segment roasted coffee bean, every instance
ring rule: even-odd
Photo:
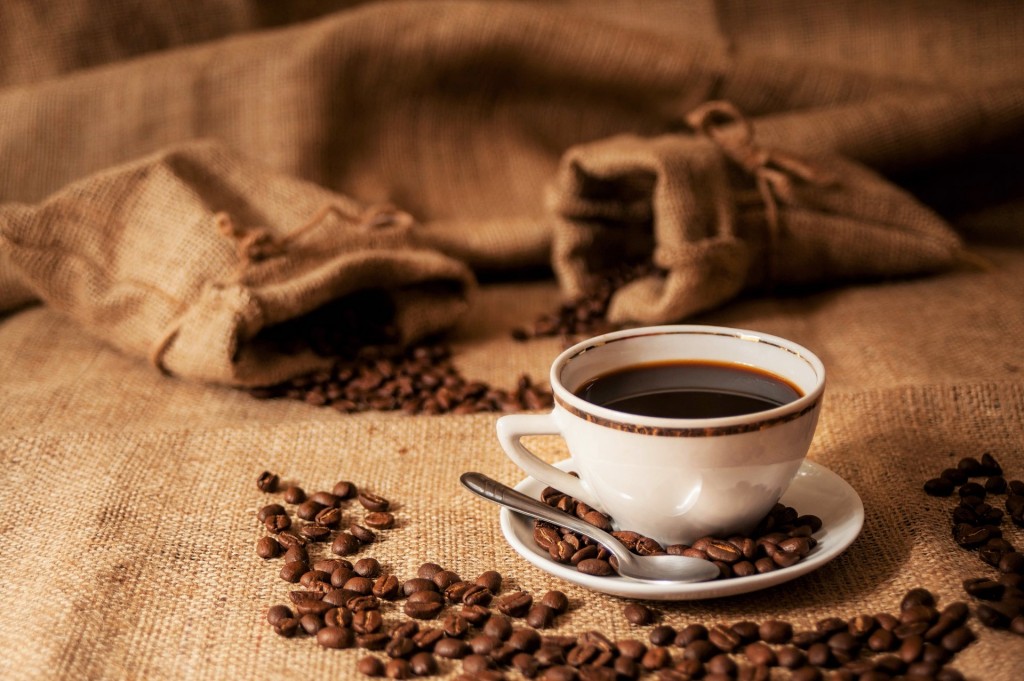
[[[647,625],[654,621],[654,614],[652,610],[645,605],[637,603],[630,603],[625,606],[623,611],[626,621],[633,625],[640,626]],[[665,645],[668,643],[662,643],[658,645]],[[676,633],[673,632],[673,639]]]
[[[861,650],[861,643],[856,636],[847,631],[842,631],[831,635],[827,641],[828,647],[832,650],[834,654],[842,653],[853,658]]]
[[[652,645],[659,646],[667,646],[674,643],[677,633],[674,628],[669,625],[660,625],[655,627],[649,632],[648,639]]]
[[[465,590],[461,592],[461,596],[459,600],[463,603],[469,605],[476,605],[485,606],[489,604],[493,597],[491,591],[483,586],[475,584],[470,584]]]
[[[477,625],[483,624],[491,615],[490,610],[484,606],[478,605],[464,605],[458,614],[472,624]]]
[[[493,594],[499,594],[502,584],[502,575],[496,571],[489,570],[480,574],[475,580],[475,584],[485,587]]]
[[[483,655],[472,653],[464,657],[462,663],[463,671],[468,674],[478,674],[493,668],[494,664],[492,660],[488,657]]]
[[[1012,551],[1002,555],[998,563],[998,570],[1003,573],[1012,574],[1024,574],[1024,554],[1016,551]]]
[[[895,636],[890,630],[882,629],[878,629],[869,636],[867,643],[867,647],[874,652],[886,652],[891,650],[895,647],[897,640]]]
[[[955,488],[954,483],[947,478],[943,477],[928,479],[924,484],[924,490],[929,496],[946,497],[951,495]]]
[[[589,510],[582,516],[582,520],[604,531],[610,531],[612,528],[610,518],[606,515],[595,510]]]
[[[356,668],[359,673],[365,676],[378,677],[384,675],[384,663],[376,657],[368,654],[357,662]]]
[[[1006,587],[1001,583],[995,580],[988,578],[971,578],[963,581],[962,584],[965,592],[969,595],[982,600],[995,601],[1003,597]]]
[[[728,542],[723,540],[713,540],[709,542],[704,550],[710,558],[732,564],[742,559],[743,555],[739,548]]]
[[[331,574],[331,584],[336,588],[343,588],[346,583],[353,577],[357,576],[353,568],[341,566],[335,569]]]
[[[320,570],[325,572],[332,573],[340,567],[345,567],[351,569],[352,565],[349,561],[343,559],[325,558],[314,561],[311,566],[313,569]]]
[[[324,614],[325,623],[330,626],[335,626],[345,628],[350,627],[353,619],[351,612],[347,609],[342,607],[335,607]]]
[[[720,650],[727,653],[731,652],[737,648],[741,642],[740,636],[735,633],[732,628],[725,625],[715,625],[709,631],[708,636],[708,640]]]
[[[443,608],[443,604],[438,602],[420,601],[407,601],[404,605],[403,610],[407,616],[417,619],[432,619],[436,617]]]
[[[792,626],[790,623],[778,620],[769,620],[762,623],[759,627],[758,631],[760,638],[766,642],[776,644],[786,643],[791,639],[793,632]]]
[[[957,465],[957,469],[963,472],[968,477],[973,477],[982,475],[982,464],[974,457],[967,456],[960,459]]]
[[[353,569],[359,576],[367,578],[376,578],[380,573],[381,567],[377,559],[370,557],[366,557],[354,562]]]
[[[1008,628],[1010,624],[1019,614],[1019,608],[1013,608],[1000,603],[983,603],[976,606],[975,613],[979,621],[984,625],[990,628],[1000,629],[1004,629]]]
[[[955,485],[960,485],[967,482],[968,478],[965,472],[958,468],[947,468],[941,472],[940,477],[945,478]]]
[[[813,666],[805,666],[793,670],[790,676],[790,681],[820,681],[822,678],[822,674],[820,670]]]
[[[281,552],[281,547],[277,540],[272,537],[266,536],[258,540],[256,547],[257,556],[266,560],[277,557]]]
[[[325,506],[314,501],[310,500],[306,500],[298,505],[296,511],[296,515],[300,518],[307,521],[314,521],[318,513],[323,510]]]
[[[640,659],[647,650],[647,646],[643,643],[635,639],[624,639],[616,642],[616,648],[620,655],[636,659]]]
[[[528,592],[522,591],[518,591],[507,594],[496,601],[496,606],[499,611],[506,615],[514,617],[522,617],[527,613],[533,602],[532,596]]]
[[[273,627],[275,632],[279,635],[288,638],[292,637],[299,631],[300,627],[298,620],[294,618],[285,618],[278,621]]]
[[[370,512],[365,515],[363,519],[363,523],[370,528],[380,530],[391,529],[395,524],[395,518],[393,514],[389,512]]]
[[[552,546],[561,541],[561,535],[555,528],[543,525],[536,525],[533,534],[534,541],[544,550],[550,551]]]
[[[341,500],[349,499],[357,494],[357,489],[355,484],[349,481],[338,481],[332,488],[332,494],[339,498]]]
[[[273,493],[277,491],[279,480],[277,475],[268,471],[263,471],[257,478],[256,483],[257,489],[266,493]]]
[[[269,608],[267,614],[267,621],[272,626],[276,626],[281,620],[294,617],[292,610],[285,605],[274,605]]]
[[[541,638],[536,630],[525,628],[515,628],[507,639],[507,644],[518,651],[527,652],[532,652],[538,649],[541,643]]]
[[[905,663],[910,663],[920,659],[924,649],[925,642],[922,636],[918,635],[912,635],[903,639],[896,653],[899,658]]]
[[[575,546],[564,539],[561,539],[551,544],[548,550],[550,557],[555,561],[562,564],[570,564],[573,556],[577,550]],[[580,569],[578,565],[577,563],[577,569]]]
[[[300,578],[308,571],[308,565],[303,562],[292,562],[284,564],[279,574],[280,578],[286,582],[295,583],[299,582]]]
[[[518,653],[511,659],[511,666],[526,678],[530,679],[535,677],[540,670],[540,666],[535,657],[525,653]]]
[[[352,555],[358,552],[362,548],[363,543],[353,535],[346,532],[340,532],[333,542],[331,548],[332,552],[338,555],[345,556]]]
[[[340,524],[342,517],[341,511],[336,508],[325,508],[318,513],[315,517],[316,524],[326,527],[335,527]]]
[[[877,623],[874,617],[866,614],[862,614],[849,619],[847,628],[850,634],[858,638],[866,638],[877,627]]]
[[[340,497],[329,492],[323,491],[319,491],[308,497],[309,499],[328,508],[335,508],[339,506],[341,501]]]
[[[402,586],[403,593],[408,596],[420,591],[438,591],[437,586],[430,578],[417,577],[405,581]]]
[[[594,558],[580,561],[576,568],[582,573],[594,576],[609,576],[615,574],[615,571],[609,562],[610,561]]]
[[[302,615],[299,619],[299,624],[306,634],[313,636],[325,625],[320,615],[309,613]]]
[[[757,568],[755,566],[752,562],[744,560],[733,564],[732,567],[734,576],[739,577],[744,577],[758,574]]]
[[[748,660],[755,665],[759,665],[771,667],[777,664],[776,654],[771,647],[762,642],[754,642],[747,645],[743,651]]]
[[[387,655],[392,658],[407,658],[417,650],[417,646],[414,639],[398,637],[400,638],[391,638],[385,645],[384,650]]]
[[[351,630],[333,626],[326,626],[318,630],[316,636],[318,644],[325,648],[338,649],[350,648],[354,643],[354,635]]]
[[[698,640],[686,646],[683,652],[684,659],[692,659],[704,662],[720,652],[718,648],[708,640]]]
[[[432,651],[438,641],[444,638],[444,632],[439,628],[420,629],[411,639],[417,649]]]
[[[562,647],[553,645],[542,645],[535,653],[535,658],[540,666],[547,667],[561,665],[566,663],[566,652]]]
[[[364,610],[353,614],[352,629],[359,634],[370,634],[380,631],[383,625],[383,618],[378,610]]]
[[[964,548],[973,548],[983,545],[992,535],[991,531],[988,527],[982,526],[978,527],[964,523],[960,523],[955,526],[953,530],[953,537],[957,544]]]
[[[369,650],[385,650],[386,646],[390,639],[386,633],[378,631],[370,634],[358,634],[355,638],[355,646],[362,649]]]
[[[737,666],[734,660],[728,655],[723,653],[714,656],[705,663],[705,669],[713,675],[716,674],[731,678],[736,673]]]
[[[488,655],[501,645],[501,641],[493,636],[481,633],[474,636],[468,639],[467,643],[474,654]]]
[[[1010,631],[1018,635],[1024,636],[1024,616],[1020,615],[1013,618],[1009,626]]]
[[[315,524],[308,524],[301,527],[299,530],[300,535],[312,542],[317,542],[324,541],[330,537],[331,533],[330,529],[321,525]]]
[[[412,673],[410,665],[407,660],[400,658],[393,658],[388,661],[385,666],[385,675],[391,679],[406,679],[410,677]]]
[[[447,570],[441,570],[433,575],[431,579],[438,588],[439,591],[443,591],[453,584],[462,581],[458,574],[453,571]]]
[[[1007,482],[1005,478],[1000,475],[994,475],[986,480],[984,484],[984,488],[988,493],[999,494],[1006,492],[1007,488]]]
[[[300,504],[306,499],[306,495],[303,489],[300,487],[293,485],[287,488],[283,493],[283,497],[286,502],[290,504]]]
[[[806,654],[798,648],[792,645],[784,645],[776,651],[777,660],[779,665],[788,669],[797,669],[805,665],[807,661]]]
[[[766,556],[758,559],[754,562],[754,565],[759,575],[773,571],[777,568],[772,558]]]
[[[283,531],[278,534],[276,538],[283,548],[287,550],[297,546],[304,547],[308,544],[307,540],[294,533],[286,531]]]
[[[573,565],[577,565],[584,560],[596,558],[600,553],[600,548],[596,545],[589,545],[577,550],[570,558],[569,563]]]
[[[831,650],[826,643],[819,642],[811,645],[807,650],[807,658],[808,664],[817,667],[830,667],[835,665],[835,660]]]
[[[463,618],[454,613],[450,613],[445,618],[442,624],[442,631],[447,636],[457,638],[462,638],[469,632],[471,625]]]
[[[466,656],[470,651],[468,644],[463,640],[456,638],[442,638],[436,642],[433,648],[434,654],[440,657],[451,659],[460,659]]]
[[[952,653],[957,653],[962,650],[976,639],[973,633],[968,627],[961,627],[957,628],[943,636],[940,643],[942,648]]]
[[[649,671],[659,670],[669,666],[672,661],[670,652],[668,648],[661,646],[654,646],[649,649],[639,661],[641,667]]]
[[[708,636],[708,630],[703,624],[690,624],[679,631],[674,640],[674,645],[681,647],[686,647],[696,641],[702,640],[706,640]]]
[[[740,637],[742,643],[748,643],[759,639],[759,628],[757,624],[751,621],[742,621],[733,624],[731,627],[732,631]]]
[[[264,522],[265,528],[270,532],[276,534],[288,529],[291,525],[290,517],[286,515],[275,515],[271,516],[268,516]]]
[[[548,668],[541,671],[538,677],[539,681],[576,681],[578,674],[577,670],[573,667],[566,665],[557,665]]]
[[[357,497],[359,502],[366,510],[374,512],[385,512],[389,511],[390,503],[387,499],[379,495],[364,491],[358,493]]]
[[[316,582],[330,583],[331,576],[325,572],[309,569],[300,576],[299,582],[303,587],[310,588]]]
[[[376,534],[370,530],[357,524],[351,524],[347,529],[348,533],[352,535],[362,543],[367,544],[373,543],[376,539]]]
[[[1002,467],[993,456],[988,452],[984,452],[981,458],[980,464],[980,474],[989,476],[998,475],[1002,475],[1003,471]]]
[[[927,605],[915,605],[906,608],[901,611],[899,618],[901,624],[907,624],[924,622],[930,625],[938,616],[938,612],[933,606]]]
[[[258,520],[262,523],[265,522],[266,518],[275,515],[286,515],[287,513],[285,508],[279,504],[270,504],[262,507],[259,511],[257,515]]]
[[[971,497],[983,500],[985,499],[987,494],[985,488],[980,483],[974,482],[967,482],[960,486],[958,493],[961,498]]]
[[[556,613],[554,609],[548,606],[541,604],[536,604],[531,607],[526,616],[526,622],[532,627],[536,629],[545,629],[552,626],[556,618]]]

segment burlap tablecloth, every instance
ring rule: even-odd
[[[551,264],[553,230],[545,196],[566,153],[626,133],[644,138],[683,133],[685,114],[709,99],[729,100],[755,121],[757,146],[801,154],[837,154],[891,183],[914,210],[893,209],[895,224],[953,226],[983,265],[953,267],[935,276],[747,297],[689,321],[758,329],[790,338],[819,353],[830,373],[826,402],[809,457],[843,476],[865,501],[865,529],[849,550],[821,569],[788,584],[745,596],[658,605],[668,625],[785,618],[806,627],[821,617],[895,611],[908,587],[928,587],[945,603],[965,599],[961,579],[994,572],[950,539],[950,501],[925,496],[921,484],[960,457],[992,452],[1011,478],[1024,478],[1024,263],[1020,158],[1024,128],[1024,16],[1016,2],[705,2],[268,2],[239,0],[158,6],[138,0],[68,0],[48,8],[25,1],[0,4],[0,215],[34,214],[46,197],[71,187],[62,216],[75,215],[82,180],[200,137],[363,205],[387,200],[415,215],[422,240],[485,281],[452,337],[456,363],[467,376],[510,388],[523,371],[541,380],[561,346],[556,338],[514,342],[509,331],[556,307],[562,292],[551,278],[508,280]],[[502,454],[493,434],[496,415],[454,416],[343,415],[294,401],[258,401],[243,392],[172,378],[104,343],[105,300],[93,301],[91,335],[50,306],[23,307],[69,281],[60,272],[31,279],[0,251],[0,679],[355,679],[358,651],[325,651],[307,638],[281,639],[265,621],[266,607],[288,599],[279,565],[256,557],[257,509],[272,499],[256,490],[255,477],[267,468],[314,491],[345,478],[394,500],[398,525],[367,551],[403,579],[429,559],[469,577],[493,567],[512,588],[565,590],[572,603],[554,633],[599,629],[610,636],[646,638],[648,630],[627,625],[621,600],[568,585],[531,566],[510,549],[499,531],[497,509],[460,490],[458,473],[475,469],[512,484],[523,476]],[[1024,663],[1022,639],[972,623],[978,638],[954,663],[972,679],[1019,680]],[[27,245],[44,253],[65,234],[63,221],[45,221]],[[150,267],[97,240],[94,250],[131,270]],[[783,203],[786,180],[769,194],[752,192],[752,205]],[[557,438],[537,445],[550,461],[566,456]],[[1007,535],[1020,548],[1024,535],[1006,522]]]
[[[497,508],[460,490],[458,474],[477,469],[511,484],[522,477],[496,446],[493,415],[416,417],[375,414],[347,416],[293,402],[261,402],[237,392],[167,378],[69,329],[64,319],[40,307],[9,317],[0,326],[2,498],[4,550],[0,552],[2,679],[77,678],[97,679],[354,678],[359,651],[326,651],[308,639],[281,639],[264,621],[267,606],[286,601],[290,586],[277,577],[281,562],[259,560],[253,546],[263,532],[254,514],[270,498],[255,489],[255,476],[268,468],[315,491],[347,478],[394,500],[399,525],[368,551],[398,576],[411,577],[420,563],[431,559],[469,577],[491,567],[504,573],[507,584],[539,594],[552,587],[566,591],[573,605],[554,631],[576,633],[596,628],[614,636],[646,638],[647,629],[627,625],[621,599],[585,591],[543,573],[516,555],[500,535]],[[960,579],[992,572],[949,537],[951,502],[924,496],[921,483],[961,456],[993,452],[1011,477],[1024,476],[1024,357],[1019,344],[1024,328],[1018,305],[1024,298],[1024,251],[987,248],[991,271],[960,271],[936,278],[851,288],[795,298],[750,300],[698,320],[759,329],[793,338],[818,352],[830,371],[826,404],[809,457],[842,475],[859,493],[867,510],[864,531],[847,552],[811,575],[766,591],[716,600],[659,605],[668,624],[784,618],[806,626],[823,616],[894,611],[907,588],[924,585],[945,603],[965,598]],[[457,336],[457,362],[468,375],[509,386],[522,369],[541,376],[560,346],[556,340],[511,341],[508,329],[551,305],[552,283],[488,285]],[[956,667],[976,679],[1018,680],[1024,645],[1013,635],[973,623],[979,639],[957,658]],[[559,441],[543,439],[540,449],[551,461],[565,456]]]

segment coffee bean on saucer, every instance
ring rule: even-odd
[[[580,561],[576,566],[578,571],[582,573],[594,576],[608,576],[616,574],[608,560],[594,558]]]

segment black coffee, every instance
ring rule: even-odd
[[[801,391],[789,382],[771,373],[741,365],[706,361],[668,361],[633,365],[600,375],[586,382],[575,391],[576,395],[594,404],[634,415],[670,418],[710,418],[736,416],[772,409],[802,397]]]

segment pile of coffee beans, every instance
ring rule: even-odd
[[[396,527],[391,501],[345,480],[312,494],[268,471],[257,476],[256,487],[267,494],[280,494],[282,503],[268,503],[256,516],[268,533],[256,543],[256,554],[265,561],[283,556],[280,578],[301,587],[289,592],[289,601],[268,607],[267,623],[282,637],[309,637],[326,649],[363,649],[355,668],[365,676],[399,679],[459,672],[460,681],[505,679],[509,673],[543,681],[627,680],[653,676],[669,681],[773,678],[774,670],[784,670],[790,679],[930,679],[958,681],[964,677],[949,665],[957,653],[973,641],[967,605],[955,602],[939,610],[931,592],[914,588],[903,598],[898,614],[862,614],[847,618],[829,617],[802,632],[786,621],[691,624],[678,628],[660,622],[660,613],[641,603],[626,604],[623,615],[632,626],[649,628],[645,637],[614,640],[597,630],[574,634],[551,633],[571,604],[564,593],[552,589],[539,598],[524,590],[503,590],[503,575],[490,569],[469,580],[435,562],[424,562],[413,577],[401,578],[364,551],[380,539],[378,534]],[[773,513],[775,528],[791,525],[798,515]]]
[[[297,377],[280,385],[249,390],[257,398],[288,398],[300,400],[314,406],[332,408],[343,413],[374,411],[399,411],[410,414],[467,414],[483,412],[509,412],[550,408],[553,403],[551,392],[545,387],[533,383],[529,376],[523,374],[513,390],[492,387],[484,382],[467,380],[453,364],[449,347],[440,343],[426,343],[408,347],[393,345],[372,345],[360,347],[349,359],[339,357],[332,368]]]
[[[934,596],[926,589],[914,588],[904,595],[898,613],[860,614],[849,618],[829,617],[816,622],[812,629],[798,630],[790,623],[782,620],[750,621],[709,625],[695,623],[679,628],[657,623],[660,613],[640,603],[626,604],[623,613],[630,625],[650,626],[646,644],[636,640],[618,641],[615,645],[618,655],[612,666],[616,672],[632,670],[660,671],[660,678],[671,680],[706,679],[735,679],[766,680],[773,677],[773,669],[789,670],[788,679],[815,681],[822,679],[935,679],[945,681],[957,681],[964,677],[949,665],[955,655],[976,639],[967,623],[970,615],[967,605],[958,601],[938,610]]]
[[[750,535],[719,538],[708,536],[697,539],[691,545],[679,544],[663,546],[653,539],[629,530],[612,531],[612,518],[552,487],[545,487],[540,498],[549,505],[571,514],[600,529],[610,532],[633,553],[641,555],[675,554],[711,561],[720,569],[719,579],[749,576],[792,566],[807,556],[818,543],[812,535],[822,527],[821,519],[812,515],[801,515],[792,507],[777,503]],[[582,573],[597,576],[616,575],[615,558],[604,548],[589,538],[568,529],[535,519],[533,534],[534,542],[558,563],[573,566]]]
[[[1017,479],[1006,481],[1001,464],[989,453],[985,453],[979,458],[968,456],[960,459],[955,467],[946,468],[936,477],[924,482],[924,491],[934,497],[951,497],[955,492],[960,501],[951,511],[952,539],[963,549],[976,552],[982,562],[996,570],[997,574],[967,578],[963,582],[964,591],[978,601],[974,611],[978,620],[990,628],[1007,629],[1024,637],[1024,555],[1004,535],[1004,521],[1007,517],[1016,527],[1024,527],[1024,481]],[[1002,495],[1006,495],[1001,508],[989,502]]]
[[[300,376],[277,385],[248,390],[252,396],[263,399],[284,398],[300,400],[314,406],[332,408],[343,413],[371,411],[400,411],[411,414],[425,414],[495,412],[545,409],[553,405],[550,391],[523,375],[514,389],[495,388],[485,383],[466,379],[453,364],[450,347],[440,341],[430,340],[412,345],[403,345],[393,321],[395,312],[390,293],[378,290],[365,290],[343,297],[286,323],[265,329],[251,342],[274,353],[292,355],[308,352],[333,360],[332,368]]]
[[[633,264],[621,264],[601,272],[593,277],[580,297],[570,302],[564,303],[552,312],[544,314],[537,318],[530,327],[517,327],[512,332],[512,338],[522,341],[539,337],[562,337],[567,342],[574,336],[589,336],[598,335],[617,329],[607,319],[607,311],[612,297],[618,289],[636,279],[654,274],[664,275],[665,271],[658,268],[649,260]]]

